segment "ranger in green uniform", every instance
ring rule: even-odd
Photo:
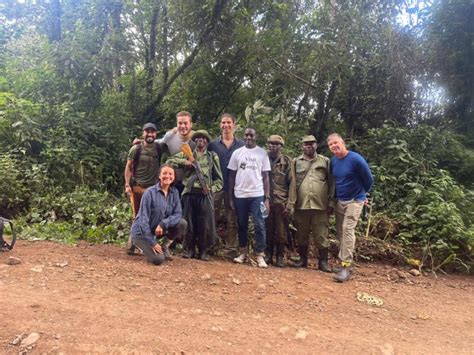
[[[267,246],[265,252],[265,260],[267,264],[272,264],[274,252],[276,252],[276,261],[275,265],[278,267],[284,267],[283,258],[285,245],[287,241],[287,234],[288,216],[293,206],[288,204],[289,191],[291,183],[294,178],[292,170],[292,160],[287,156],[282,154],[281,151],[284,141],[282,137],[278,135],[272,135],[267,139],[268,147],[268,154],[271,166],[270,179],[270,212],[266,222],[266,239]]]
[[[330,272],[328,264],[328,249],[329,245],[328,234],[328,213],[331,212],[334,206],[334,186],[333,179],[330,173],[330,159],[315,152],[317,147],[315,136],[309,135],[302,138],[303,154],[294,160],[294,168],[296,178],[290,189],[290,196],[289,200],[290,204],[295,204],[295,211],[294,220],[297,230],[296,236],[300,255],[300,261],[294,264],[295,267],[307,267],[308,263],[308,250],[310,242],[310,232],[314,239],[316,246],[319,251],[318,269],[322,271]]]
[[[183,217],[188,223],[188,228],[185,240],[185,258],[192,258],[196,256],[196,245],[198,249],[197,257],[205,261],[209,260],[209,250],[215,243],[216,234],[214,212],[214,207],[212,194],[222,190],[223,186],[223,179],[220,165],[219,158],[215,152],[208,151],[207,147],[211,138],[207,131],[203,130],[198,130],[193,134],[192,139],[195,143],[196,147],[193,152],[194,164],[183,153],[179,153],[170,158],[167,162],[175,167],[179,167],[186,166],[184,180],[183,179],[184,189],[182,195],[183,213]],[[204,186],[199,180],[198,169],[202,174]]]

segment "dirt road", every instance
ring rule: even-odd
[[[7,353],[145,353],[160,352],[237,353],[296,353],[445,354],[474,353],[474,282],[472,277],[459,276],[439,277],[414,276],[387,266],[366,264],[358,268],[353,279],[345,284],[335,284],[329,275],[312,269],[270,268],[265,270],[254,267],[237,265],[220,259],[207,262],[178,258],[159,267],[148,265],[141,256],[128,257],[118,246],[83,244],[73,247],[47,242],[26,242],[20,241],[12,252],[0,254],[0,353]],[[381,307],[357,300],[357,292],[364,292],[384,300]],[[6,265],[11,255],[22,260],[18,265]]]

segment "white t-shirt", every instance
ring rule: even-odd
[[[270,163],[267,152],[263,149],[257,146],[250,149],[244,146],[234,151],[231,157],[228,165],[228,169],[238,172],[236,174],[234,192],[236,198],[241,198],[258,197],[264,195],[263,179],[262,172],[271,171]]]

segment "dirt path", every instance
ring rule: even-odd
[[[207,262],[178,258],[158,268],[146,264],[141,256],[129,257],[117,246],[83,244],[73,247],[47,242],[19,242],[14,251],[0,254],[0,353],[65,353],[103,352],[126,353],[174,352],[249,353],[362,353],[377,354],[424,353],[474,353],[474,281],[471,277],[454,276],[438,278],[421,276],[416,277],[379,265],[362,265],[348,284],[337,284],[331,281],[331,276],[311,269],[303,270],[270,268],[266,270],[238,265],[222,260]],[[356,299],[357,292],[364,292],[384,299],[382,307],[371,306]],[[40,336],[31,347],[21,347],[21,341],[34,332]],[[10,255],[21,259],[21,265],[6,265]]]

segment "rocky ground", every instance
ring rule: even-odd
[[[345,284],[333,283],[331,275],[308,269],[275,268],[261,269],[247,265],[236,265],[222,259],[206,262],[178,258],[159,267],[148,265],[142,256],[129,257],[119,246],[81,244],[75,247],[48,242],[26,242],[20,241],[10,253],[0,253],[0,353],[152,353],[156,352],[209,353],[355,353],[382,354],[466,354],[474,352],[474,282],[472,276],[412,275],[406,270],[372,264],[364,264],[358,267],[352,280]]]

